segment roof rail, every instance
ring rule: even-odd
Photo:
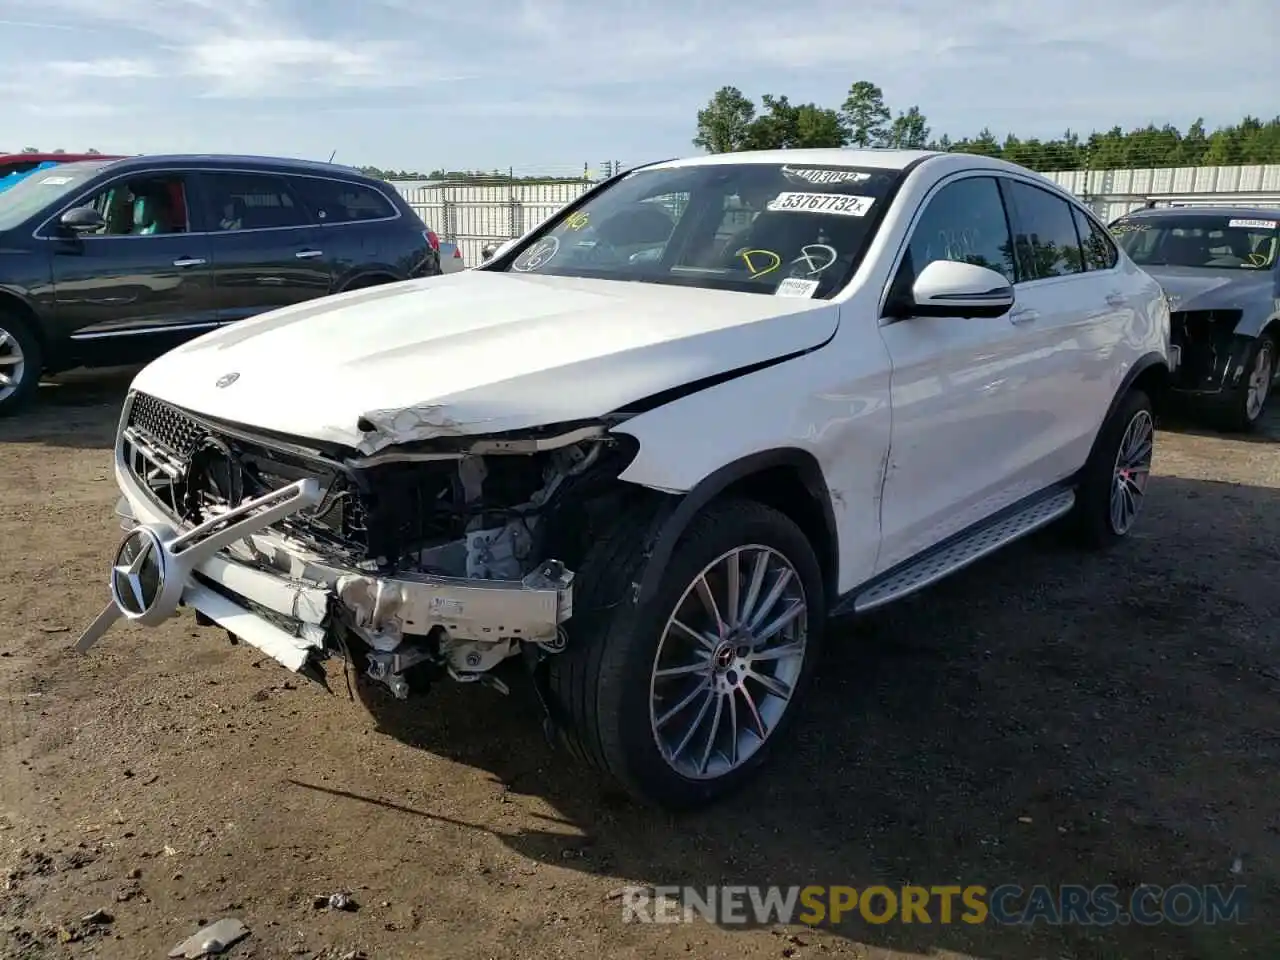
[[[1229,194],[1225,193],[1217,194],[1147,195],[1141,198],[1147,208],[1164,207],[1229,206],[1280,206],[1280,192],[1240,192]]]

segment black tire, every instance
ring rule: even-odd
[[[1154,443],[1154,414],[1151,399],[1143,390],[1134,388],[1127,393],[1100,430],[1089,459],[1081,475],[1076,504],[1070,518],[1077,541],[1090,549],[1105,549],[1125,538],[1133,527],[1118,531],[1112,519],[1112,488],[1116,481],[1117,462],[1122,444],[1131,425],[1144,416],[1151,429],[1151,439]]]
[[[1263,417],[1269,397],[1263,399],[1263,405],[1251,416],[1248,408],[1249,380],[1261,355],[1265,352],[1269,359],[1270,374],[1268,388],[1274,383],[1277,369],[1277,346],[1275,334],[1265,333],[1258,338],[1248,353],[1244,364],[1245,372],[1242,376],[1242,382],[1217,403],[1213,418],[1222,429],[1231,432],[1246,432],[1254,430]]]
[[[24,319],[10,312],[0,311],[0,362],[7,355],[5,340],[6,336],[21,351],[23,358],[23,369],[17,383],[0,385],[0,418],[17,413],[32,399],[40,381],[43,368],[43,354],[40,342]],[[0,365],[0,374],[11,374],[11,369]]]
[[[804,702],[820,652],[826,608],[821,570],[813,548],[799,527],[784,514],[753,501],[734,499],[714,503],[695,518],[675,548],[652,599],[637,606],[635,585],[643,576],[647,548],[643,534],[650,514],[640,510],[622,515],[605,535],[597,539],[579,566],[574,616],[569,622],[568,649],[549,659],[548,680],[554,705],[559,708],[565,740],[575,755],[615,779],[636,799],[675,811],[706,805],[734,791],[754,775],[783,738]],[[665,624],[688,589],[707,565],[728,552],[755,543],[781,553],[796,573],[808,608],[805,654],[786,708],[753,754],[737,768],[715,779],[695,779],[677,772],[666,762],[651,731],[650,683]]]

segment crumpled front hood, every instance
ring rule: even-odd
[[[1274,300],[1271,275],[1266,272],[1255,272],[1236,269],[1218,269],[1160,266],[1143,266],[1144,270],[1164,288],[1175,311],[1229,309],[1247,309],[1258,304],[1269,304]]]
[[[301,304],[219,329],[173,350],[144,368],[133,387],[196,412],[261,429],[353,447],[367,454],[392,445],[441,436],[476,435],[597,417],[661,391],[821,345],[834,333],[839,309],[827,302],[653,284],[532,276],[475,270],[357,291]]]

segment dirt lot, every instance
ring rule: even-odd
[[[676,820],[635,808],[546,746],[527,698],[442,686],[423,707],[369,710],[337,683],[333,697],[184,617],[156,632],[117,628],[84,659],[67,648],[106,600],[105,569],[118,538],[108,454],[125,379],[99,376],[45,390],[33,414],[0,425],[0,580],[0,952],[0,956],[157,958],[205,921],[233,914],[253,930],[232,956],[368,958],[743,957],[1211,958],[1280,956],[1280,627],[1280,422],[1259,439],[1231,440],[1178,427],[1161,432],[1148,511],[1134,540],[1099,560],[1042,535],[881,616],[838,628],[797,745],[750,793],[715,811]],[[625,924],[613,893],[623,884],[998,883],[1247,884],[1248,922],[1220,927],[871,925],[859,920],[828,930]],[[357,912],[315,909],[314,896],[351,892]],[[93,926],[80,919],[100,907],[114,920]]]

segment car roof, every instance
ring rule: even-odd
[[[111,165],[113,171],[145,170],[160,166],[190,167],[195,166],[211,169],[240,169],[246,167],[279,172],[308,173],[331,176],[340,173],[343,177],[365,180],[371,179],[353,167],[319,161],[289,158],[246,155],[218,154],[174,154],[133,156],[114,160]]]
[[[1038,172],[1000,158],[962,152],[876,148],[808,148],[724,153],[676,159],[648,165],[645,169],[668,168],[683,168],[708,165],[727,165],[740,163],[855,167],[904,172],[927,163],[931,171],[940,176],[966,171],[987,170],[993,173],[1013,174],[1035,180],[1043,187],[1080,205],[1080,200],[1062,185]]]
[[[1227,216],[1232,218],[1280,221],[1280,208],[1255,207],[1224,205],[1204,206],[1196,205],[1138,209],[1123,215],[1118,219],[1159,219],[1165,217],[1194,217],[1198,216],[1219,217]]]
[[[1029,174],[1050,183],[1054,182],[1026,168],[1002,159],[967,153],[923,150],[905,150],[881,148],[806,148],[722,153],[675,159],[649,165],[650,168],[737,164],[773,164],[827,166],[846,166],[890,170],[905,170],[927,160],[947,160],[952,168],[977,168]]]
[[[933,154],[928,151],[891,150],[885,149],[809,148],[734,152],[679,158],[650,165],[654,167],[683,167],[740,164],[785,164],[793,166],[800,164],[820,166],[860,166],[887,169],[903,169],[918,160]]]

